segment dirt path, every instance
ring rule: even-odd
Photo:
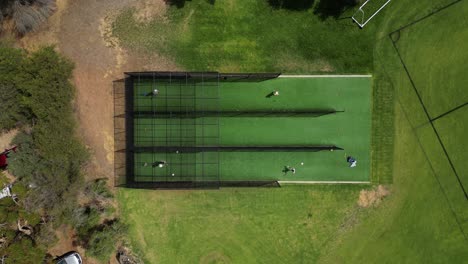
[[[17,135],[18,131],[17,129],[14,129],[4,133],[0,133],[0,152],[1,152],[5,149],[11,147],[11,143],[14,137]]]
[[[143,23],[152,16],[163,16],[166,8],[163,0],[96,0],[57,0],[57,10],[40,29],[19,40],[19,45],[30,50],[34,50],[41,46],[54,44],[59,52],[72,60],[75,64],[74,76],[73,80],[76,88],[76,98],[74,104],[76,115],[79,122],[78,132],[91,153],[91,161],[86,170],[86,179],[109,177],[109,184],[113,186],[113,106],[112,81],[124,77],[123,72],[128,71],[159,70],[177,70],[176,65],[172,61],[157,54],[138,54],[127,51],[120,46],[118,40],[111,37],[111,27],[113,19],[120,9],[134,5],[138,7],[137,18],[141,19]],[[57,234],[60,240],[57,245],[65,245],[52,249],[52,253],[57,254],[64,250],[79,250],[71,243],[73,234],[64,228]],[[94,263],[89,258],[84,263]]]

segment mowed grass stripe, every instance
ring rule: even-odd
[[[466,106],[453,112],[448,115],[436,120],[433,124],[437,130],[442,142],[444,145],[462,183],[465,189],[468,190],[468,164],[465,158],[465,146],[464,142],[468,128],[468,106]]]
[[[464,45],[458,43],[464,43],[468,38],[468,20],[466,16],[468,12],[468,4],[463,1],[436,14],[421,22],[403,30],[400,33],[400,37],[396,44],[404,62],[406,65],[425,106],[431,118],[438,116],[464,103],[468,102],[468,94],[466,91],[468,64],[464,63],[468,60],[468,54]],[[452,25],[449,27],[442,27],[442,24]],[[452,12],[454,9],[460,9],[460,12]],[[447,36],[450,36],[451,40],[447,42]],[[418,46],[413,44],[418,42]]]

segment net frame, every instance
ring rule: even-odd
[[[219,146],[219,120],[220,116],[235,117],[276,117],[280,116],[315,117],[343,112],[332,109],[312,109],[307,111],[259,112],[220,112],[219,91],[220,82],[257,82],[277,78],[280,73],[230,73],[226,74],[214,72],[128,72],[124,79],[114,81],[114,118],[115,150],[114,155],[115,185],[134,188],[171,189],[216,188],[223,186],[241,186],[245,187],[270,186],[280,186],[274,181],[220,181],[219,156],[221,152],[247,152],[251,151],[266,152],[309,152],[339,150],[343,150],[333,145],[291,146]],[[179,174],[175,181],[167,169],[153,168],[143,172],[139,169],[146,162],[137,155],[143,154],[148,156],[151,161],[163,159],[171,166],[176,168]],[[140,105],[143,92],[151,91],[155,88],[164,88],[156,99],[146,98],[148,105]],[[141,135],[145,126],[162,128],[150,135]],[[139,119],[147,119],[146,124],[139,124]],[[173,158],[176,152],[183,154]],[[207,102],[212,105],[207,108]],[[159,138],[161,132],[165,135]]]
[[[215,146],[219,145],[219,122],[215,115],[209,123],[202,118],[196,118],[199,113],[203,115],[204,108],[198,105],[210,105],[215,112],[219,109],[218,100],[218,74],[213,72],[201,73],[175,72],[145,72],[141,73],[126,73],[133,82],[133,93],[134,98],[130,99],[134,102],[140,102],[144,100],[149,100],[150,117],[147,124],[142,125],[137,122],[149,113],[141,113],[148,106],[134,105],[131,118],[134,122],[131,126],[135,132],[133,146],[133,150],[128,155],[133,156],[133,160],[130,166],[134,168],[130,174],[134,176],[129,180],[133,183],[143,180],[153,183],[168,183],[177,187],[177,183],[182,183],[186,186],[191,183],[190,188],[196,188],[199,182],[208,181],[214,183],[219,182],[219,154],[215,152],[210,154],[210,160],[206,157],[209,153],[173,155],[173,150],[184,146],[195,146],[199,144],[211,144]],[[167,162],[166,168],[151,167],[150,179],[146,178],[140,166],[162,159]],[[149,92],[155,89],[161,89],[160,95],[141,98],[141,93]],[[145,152],[151,156],[151,160],[140,160],[140,156],[135,153]],[[152,127],[150,135],[144,135],[144,125]],[[206,130],[214,131],[215,136],[205,136]],[[152,150],[146,149],[141,139],[152,146]],[[165,113],[163,119],[154,118],[160,112]],[[190,115],[196,115],[194,119],[186,119]],[[150,80],[151,85],[147,87]],[[211,186],[216,187],[216,183]]]
[[[392,1],[391,0],[387,0],[378,10],[371,14],[371,15],[368,19],[364,20],[365,18],[365,13],[363,9],[371,0],[368,0],[364,2],[353,15],[351,18],[352,18],[352,20],[358,24],[360,28],[362,28],[376,15],[388,4]],[[361,14],[360,18],[357,18],[358,13],[360,16]]]

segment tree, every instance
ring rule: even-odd
[[[24,121],[26,118],[20,103],[20,94],[17,88],[23,78],[22,69],[24,55],[22,51],[18,49],[14,49],[0,45],[0,114],[0,131],[4,129],[8,130],[15,126],[16,122]]]

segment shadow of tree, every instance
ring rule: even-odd
[[[191,0],[164,0],[166,4],[171,5],[169,6],[174,6],[178,8],[183,8],[185,6],[185,2]]]
[[[297,11],[306,10],[312,7],[314,3],[314,0],[268,0],[269,5],[276,9],[285,9]]]
[[[165,3],[171,6],[174,6],[178,8],[183,8],[185,6],[185,2],[188,1],[192,1],[190,0],[164,0]],[[216,1],[217,0],[206,0],[206,2],[212,5],[214,5]]]
[[[358,0],[320,0],[320,1],[316,6],[314,12],[314,14],[318,15],[321,19],[325,19],[329,17],[338,18],[340,17],[342,13],[351,8],[357,5],[360,1]]]

